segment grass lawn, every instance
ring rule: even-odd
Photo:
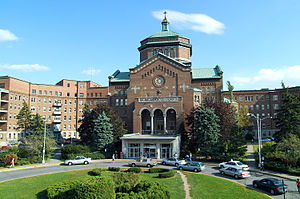
[[[249,189],[246,187],[230,181],[214,177],[201,174],[197,174],[185,172],[186,176],[187,174],[188,182],[191,187],[191,197],[194,199],[229,199],[268,199],[269,197],[261,193],[254,190]]]
[[[87,176],[90,170],[79,170],[77,171],[66,172],[44,175],[36,176],[32,177],[19,179],[11,181],[0,183],[0,198],[7,199],[18,199],[45,198],[45,194],[44,190],[50,185],[54,183],[59,182],[66,180],[79,178]],[[141,173],[142,178],[160,182],[166,185],[170,191],[172,198],[177,199],[181,199],[185,197],[185,193],[183,190],[183,183],[180,178],[179,174],[171,178],[163,179],[157,178],[158,174]],[[113,174],[113,172],[108,171],[101,174],[104,176]]]

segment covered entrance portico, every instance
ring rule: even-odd
[[[136,158],[145,157],[159,159],[168,158],[173,157],[175,153],[177,153],[179,157],[180,153],[180,136],[161,136],[141,135],[137,133],[133,134],[125,134],[122,138],[121,136],[122,144],[122,152],[124,153],[124,157],[127,158]]]

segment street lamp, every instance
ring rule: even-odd
[[[43,146],[43,155],[42,164],[45,164],[45,144],[46,130],[46,120],[45,118],[44,127],[44,133]]]
[[[261,125],[263,120],[268,119],[268,118],[272,119],[273,118],[269,116],[262,118],[261,119],[259,115],[256,116],[253,114],[248,113],[247,115],[256,118],[257,124],[257,133],[259,148],[259,167],[261,170],[262,163],[261,165],[262,159],[261,155],[262,139],[262,127]]]

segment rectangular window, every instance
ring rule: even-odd
[[[91,98],[93,98],[93,93],[91,93]]]
[[[215,87],[212,88],[212,93],[215,93]]]
[[[64,121],[66,121],[67,116],[64,116]]]
[[[49,104],[52,104],[52,99],[49,99]]]
[[[95,97],[97,97],[98,93],[95,93]]]
[[[69,104],[72,105],[72,100],[69,100]]]
[[[254,110],[254,105],[250,105],[250,110]]]
[[[202,88],[202,92],[205,93],[205,88]]]
[[[42,90],[39,90],[39,94],[42,95]]]
[[[268,103],[267,106],[268,111],[270,107]]]
[[[51,112],[51,107],[50,108],[49,106],[48,111]]]
[[[119,99],[116,99],[115,102],[115,106],[119,106]]]
[[[240,101],[243,101],[243,97],[241,95],[240,97]]]
[[[35,102],[35,98],[33,96],[31,99],[31,102]]]
[[[210,93],[210,88],[208,87],[207,89],[207,93]]]
[[[100,91],[99,96],[100,97],[102,97],[102,93]]]
[[[49,91],[49,95],[52,96],[52,91]]]
[[[278,99],[278,95],[273,95],[273,101],[277,101]]]
[[[59,96],[62,96],[62,92],[59,92]]]
[[[261,101],[264,101],[264,96],[261,96]]]
[[[89,97],[89,93],[87,93],[87,97]]]
[[[80,88],[84,88],[84,84],[80,84]]]
[[[256,96],[256,101],[258,101],[258,96]]]
[[[264,105],[261,105],[261,109],[264,110]]]
[[[72,108],[69,108],[69,112],[71,113],[72,112]]]
[[[278,104],[274,104],[274,110],[278,110],[279,108]]]
[[[259,110],[259,105],[256,105],[256,110]]]
[[[32,94],[36,94],[36,90],[34,89],[32,89]]]
[[[127,99],[125,99],[125,105],[127,105]]]
[[[44,91],[44,95],[47,95],[47,91]]]
[[[46,107],[43,107],[43,112],[46,112]]]
[[[0,88],[5,88],[5,83],[0,83]],[[1,133],[1,135],[2,135],[2,134]]]
[[[79,97],[83,98],[84,96],[83,92],[82,94],[81,92]]]
[[[46,103],[47,103],[47,99],[45,97],[43,102]]]
[[[123,106],[123,99],[120,99],[120,106]]]
[[[254,96],[251,96],[251,100],[252,102],[254,98],[252,97]]]

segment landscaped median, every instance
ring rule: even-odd
[[[104,192],[112,197],[119,196],[116,198],[127,198],[127,194],[135,195],[141,193],[145,199],[155,195],[156,189],[158,195],[163,193],[167,194],[163,198],[185,199],[185,193],[180,175],[173,170],[162,168],[140,169],[112,167],[108,169],[104,169],[82,170],[67,172],[43,175],[0,183],[0,198],[10,199],[21,198],[47,198],[47,195],[55,199],[55,194],[62,194],[70,188],[75,190],[74,194],[81,194],[84,189],[84,194],[90,191],[90,187],[95,187],[95,191],[101,194],[101,189],[97,189],[99,181],[99,187],[112,187],[113,194],[111,196],[110,192]],[[268,198],[267,196],[256,191],[247,188],[236,183],[221,179],[201,174],[184,172],[188,179],[191,189],[191,195],[193,199],[203,198],[207,199],[212,198],[250,198]],[[61,186],[67,190],[60,190]],[[102,183],[108,183],[107,186]],[[87,184],[92,186],[85,186]]]

